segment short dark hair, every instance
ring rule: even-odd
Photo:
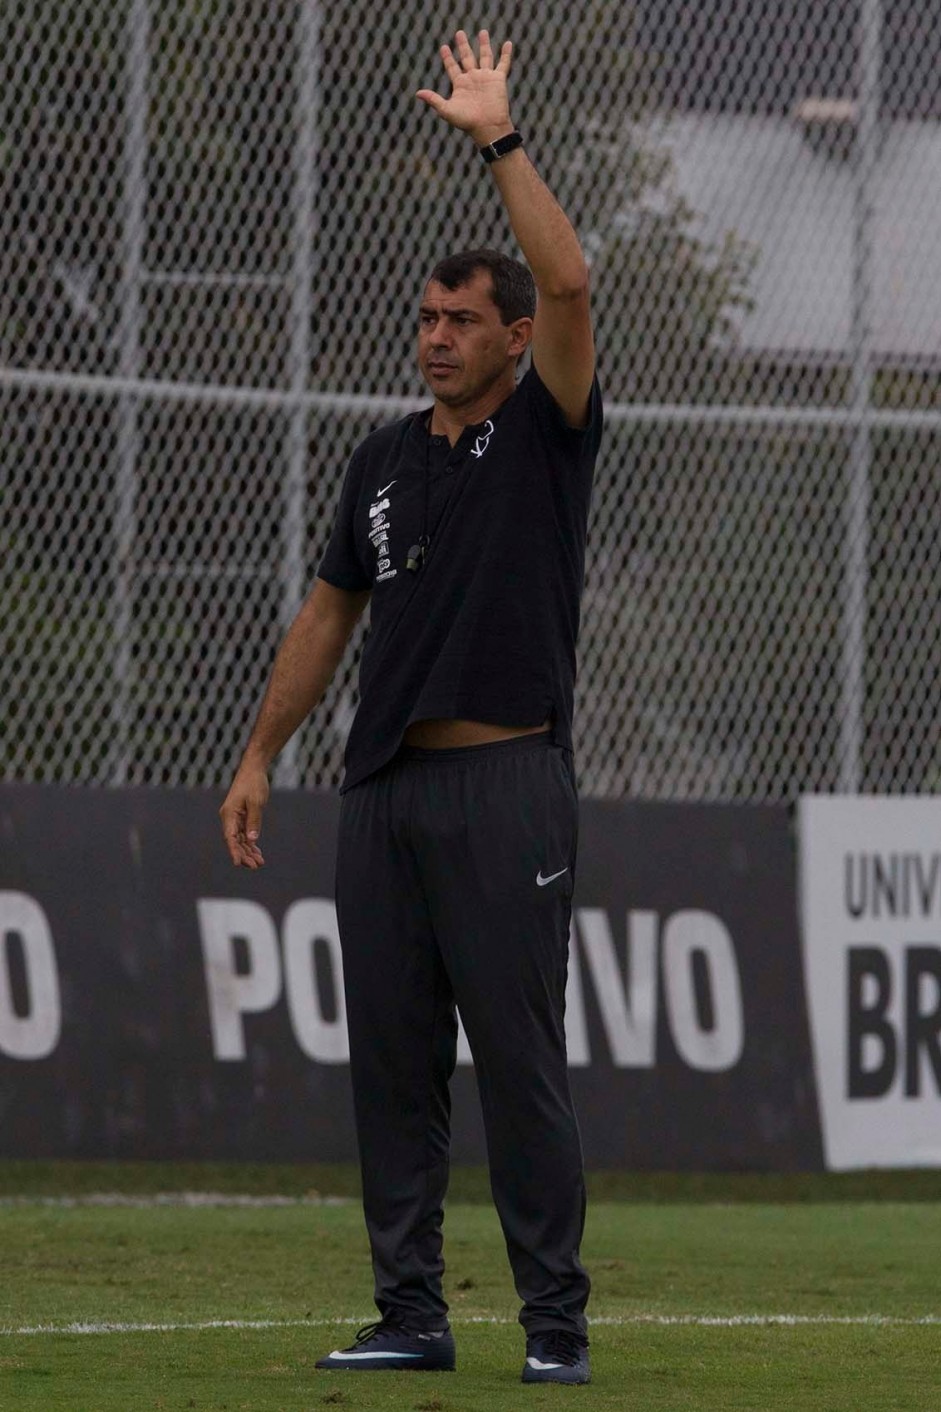
[[[500,314],[503,324],[508,325],[521,318],[533,318],[536,310],[536,292],[534,280],[527,266],[495,249],[481,248],[453,254],[441,260],[432,271],[429,280],[439,283],[451,291],[464,287],[471,281],[478,270],[488,270],[491,276],[493,300]]]

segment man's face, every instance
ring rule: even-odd
[[[419,318],[418,361],[421,372],[433,394],[444,405],[455,408],[471,403],[502,377],[526,347],[532,322],[526,318],[505,326],[492,297],[492,280],[488,270],[477,270],[469,283],[452,291],[436,281],[428,282],[421,304]]]

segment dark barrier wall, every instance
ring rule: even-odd
[[[231,868],[219,835],[215,793],[177,790],[87,791],[4,785],[0,795],[0,1155],[12,1156],[159,1157],[332,1160],[354,1158],[340,953],[332,898],[338,799],[321,794],[275,793],[265,825],[266,870],[253,874]],[[566,1013],[571,1075],[589,1165],[643,1168],[819,1168],[822,1156],[797,929],[794,844],[787,811],[773,807],[628,804],[584,801]],[[470,1058],[464,1043],[454,1085],[454,1156],[459,1161],[486,1160]]]

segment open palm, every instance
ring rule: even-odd
[[[453,126],[468,132],[482,142],[487,142],[511,129],[507,85],[512,55],[512,45],[509,41],[503,44],[496,66],[488,32],[482,29],[479,35],[479,59],[475,54],[466,33],[462,30],[457,32],[455,42],[456,56],[449,45],[442,46],[440,52],[446,73],[452,85],[451,95],[447,99],[433,90],[423,89],[415,95]]]

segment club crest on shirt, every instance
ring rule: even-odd
[[[485,425],[485,430],[484,434],[477,437],[474,446],[469,453],[479,459],[486,450],[495,429],[492,420],[488,419]]]

